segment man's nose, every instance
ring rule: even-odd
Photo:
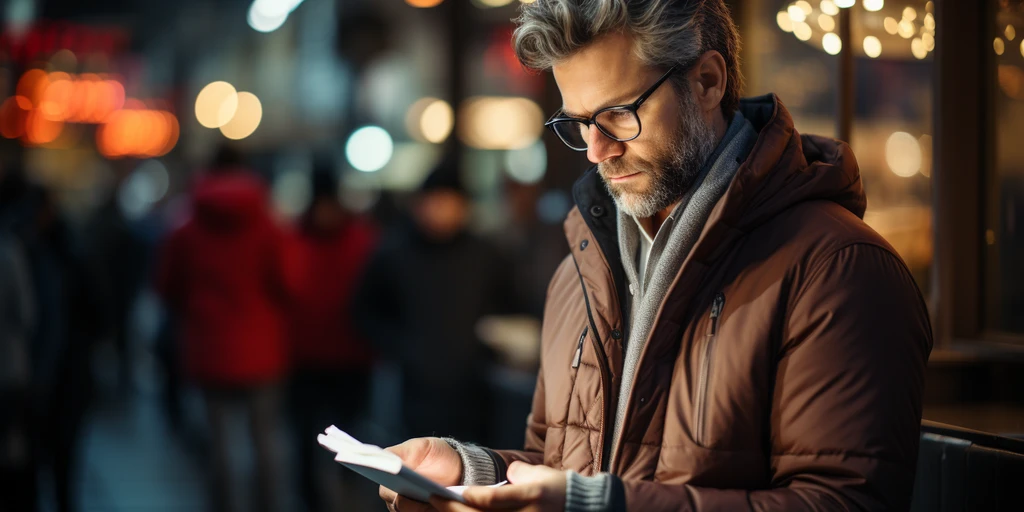
[[[588,134],[588,143],[587,156],[589,161],[595,164],[598,164],[608,159],[621,156],[624,153],[625,143],[619,142],[608,137],[595,126],[592,126]]]

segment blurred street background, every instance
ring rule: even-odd
[[[541,318],[548,279],[568,252],[561,224],[573,205],[571,186],[589,163],[543,130],[543,123],[562,103],[551,75],[522,70],[509,44],[519,0],[2,0],[0,7],[0,511],[382,510],[373,485],[336,465],[314,439],[330,423],[369,443],[390,445],[412,436],[450,436],[498,448],[520,446],[537,370]],[[995,433],[1024,435],[1024,63],[1023,0],[939,1],[895,0],[729,0],[743,39],[744,97],[775,92],[794,115],[798,131],[847,139],[857,156],[869,202],[865,220],[900,251],[929,301],[937,339],[929,369],[924,418]]]

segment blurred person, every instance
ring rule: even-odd
[[[122,187],[139,162],[133,159],[113,161],[115,184],[107,197],[93,214],[87,226],[88,242],[87,252],[91,260],[90,265],[100,274],[98,282],[102,287],[97,295],[103,307],[106,330],[113,343],[117,360],[117,390],[124,397],[131,388],[131,313],[145,279],[149,249],[130,219],[125,215],[119,199]]]
[[[6,506],[13,510],[34,510],[36,502],[36,469],[32,459],[30,433],[32,429],[31,390],[31,344],[35,323],[35,303],[29,266],[22,242],[15,230],[23,183],[20,176],[15,175],[0,161],[0,494]]]
[[[28,340],[28,393],[25,414],[30,433],[27,448],[33,466],[31,471],[52,478],[56,509],[63,512],[77,509],[76,488],[82,429],[92,397],[93,383],[90,364],[93,349],[102,329],[100,314],[92,298],[97,289],[96,277],[88,266],[76,234],[63,215],[52,190],[24,180],[18,172],[17,183],[4,183],[1,218],[7,232],[8,248],[18,245],[25,267],[17,273],[26,279],[24,286],[31,290],[32,303],[27,305],[34,313],[34,327]],[[28,493],[38,492],[41,488],[26,480],[18,490]],[[38,502],[35,497],[28,510],[33,510]]]
[[[289,298],[284,235],[270,216],[265,183],[243,166],[241,154],[227,145],[219,149],[212,166],[193,186],[191,216],[166,239],[157,273],[157,291],[180,326],[185,372],[202,389],[211,436],[210,459],[212,475],[211,496],[214,510],[232,510],[231,488],[228,419],[233,409],[240,406],[248,417],[257,470],[258,500],[255,509],[272,511],[279,506],[280,457],[277,442],[281,385],[286,373],[286,310]]]
[[[574,208],[563,223],[570,253],[550,281],[544,319],[541,364],[523,450],[495,451],[454,440],[414,439],[392,449],[410,466],[442,484],[492,484],[507,478],[512,486],[467,489],[465,505],[441,500],[420,504],[380,489],[391,510],[527,510],[532,511],[907,510],[915,483],[925,365],[933,342],[926,305],[907,267],[892,247],[862,221],[866,202],[855,158],[847,144],[820,136],[800,136],[788,111],[774,94],[740,101],[739,38],[725,1],[546,0],[523,4],[512,44],[525,67],[552,70],[564,105],[547,123],[569,148],[585,152],[594,166],[573,185]]]
[[[491,244],[469,232],[467,228],[470,204],[454,163],[446,161],[430,174],[412,200],[411,219],[400,223],[384,237],[380,248],[371,261],[354,302],[356,324],[386,356],[398,363],[402,376],[402,412],[406,428],[416,436],[439,432],[480,441],[486,437],[486,414],[464,405],[468,403],[486,403],[487,389],[484,372],[492,359],[490,352],[475,334],[476,322],[485,315],[511,310],[511,288],[502,256]]]
[[[376,227],[370,220],[349,212],[338,200],[338,181],[332,166],[320,159],[312,176],[312,201],[295,228],[297,281],[298,287],[289,315],[292,372],[289,397],[300,469],[300,486],[306,506],[312,511],[324,510],[329,500],[320,485],[322,479],[316,470],[324,460],[315,435],[332,423],[349,432],[365,413],[370,390],[370,379],[375,357],[369,343],[356,333],[350,311],[356,285],[375,246],[378,235]],[[338,476],[340,468],[332,463],[332,476]]]

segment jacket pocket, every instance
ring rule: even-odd
[[[705,446],[706,428],[706,413],[710,382],[710,376],[715,349],[715,344],[718,328],[718,324],[725,302],[725,297],[723,293],[718,293],[713,300],[710,315],[710,320],[704,341],[701,355],[699,372],[694,403],[694,441],[701,446]]]
[[[588,332],[589,326],[585,326],[580,336],[579,337],[576,349],[571,365],[571,369],[578,369],[581,362],[583,348],[585,339]]]

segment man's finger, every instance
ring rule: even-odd
[[[479,509],[471,507],[455,501],[449,500],[435,496],[430,497],[430,503],[433,508],[439,512],[479,512]]]
[[[379,492],[380,497],[387,505],[389,512],[432,512],[433,509],[427,504],[406,498],[399,495],[390,489],[380,485]]]
[[[508,485],[496,488],[482,487],[469,487],[463,495],[469,505],[483,509],[503,509],[524,507],[539,500],[541,496],[541,487],[534,485]]]
[[[393,501],[391,506],[395,508],[396,512],[434,512],[436,509],[429,504],[421,502],[400,495]]]

